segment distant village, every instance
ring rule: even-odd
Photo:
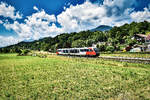
[[[143,34],[137,34],[135,35],[130,39],[135,40],[138,42],[138,43],[133,45],[134,46],[129,46],[129,45],[124,48],[123,51],[124,52],[150,52],[150,34],[147,35]],[[98,45],[105,44],[105,42],[98,42],[97,44],[93,44],[92,47],[96,47]],[[139,43],[143,43],[141,44],[137,44]]]
[[[150,52],[150,34],[148,35],[141,34],[138,34],[134,35],[135,36],[131,39],[136,39],[137,41],[143,43],[140,45],[136,44],[129,49],[131,53],[132,52]]]

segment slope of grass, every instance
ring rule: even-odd
[[[9,99],[14,100],[30,100],[28,99],[35,100],[45,100],[45,99],[49,100],[53,99],[60,100],[86,100],[93,99],[93,100],[97,99],[102,100],[100,99],[119,100],[146,100],[150,99],[150,65],[136,64],[129,63],[123,62],[107,61],[99,59],[85,58],[72,58],[59,56],[51,55],[46,58],[33,57],[29,56],[16,56],[16,54],[0,54],[0,99],[5,100]]]

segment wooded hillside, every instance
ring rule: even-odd
[[[15,45],[10,46],[2,48],[0,48],[0,52],[8,53],[9,52],[16,52],[20,50],[21,49],[40,50],[49,51],[55,52],[57,48],[62,48],[81,47],[89,47],[93,45],[91,44],[95,44],[99,42],[104,42],[104,44],[97,46],[99,47],[101,51],[106,51],[113,50],[111,51],[117,50],[115,51],[121,50],[122,45],[129,45],[140,44],[142,43],[138,43],[136,40],[130,39],[136,34],[149,34],[150,32],[150,23],[146,21],[138,23],[137,22],[133,22],[130,24],[126,24],[120,27],[113,27],[111,30],[103,32],[99,31],[94,32],[88,31],[82,31],[78,33],[74,32],[75,33],[64,33],[57,36],[53,38],[52,37],[48,37],[38,40],[31,42],[22,42]]]

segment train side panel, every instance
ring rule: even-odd
[[[99,56],[99,53],[97,49],[95,48],[89,48],[85,47],[87,48],[70,48],[62,49],[58,49],[56,53],[58,55],[65,55],[78,56]]]

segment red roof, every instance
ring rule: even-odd
[[[141,37],[146,38],[147,36],[143,34],[137,34],[135,35]]]

